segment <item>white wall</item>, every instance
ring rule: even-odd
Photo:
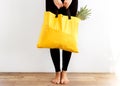
[[[43,19],[43,13],[45,9],[45,0],[0,0],[0,72],[53,72],[54,70],[53,64],[50,56],[49,49],[40,49],[36,48],[36,45],[40,31],[40,29]],[[111,28],[111,21],[109,13],[107,9],[111,10],[110,9],[109,7],[111,7],[109,3],[108,4],[109,0],[79,0],[79,7],[83,6],[88,5],[88,7],[92,9],[92,14],[88,20],[80,22],[79,33],[79,47],[80,53],[73,53],[72,56],[68,69],[69,72],[108,72],[112,71],[112,59],[111,61],[112,55],[112,51],[110,47],[110,43],[108,39],[108,28]]]

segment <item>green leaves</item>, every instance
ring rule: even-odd
[[[88,9],[87,6],[87,4],[85,7],[81,7],[80,10],[79,12],[78,10],[76,17],[80,18],[82,20],[86,20],[91,13],[91,9]]]

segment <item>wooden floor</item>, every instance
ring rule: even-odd
[[[54,74],[52,73],[0,73],[0,86],[120,86],[119,81],[115,76],[115,74],[105,73],[68,73],[68,77],[70,81],[70,83],[66,85],[60,85],[62,84],[57,85],[53,84],[50,82],[51,80],[54,76]]]

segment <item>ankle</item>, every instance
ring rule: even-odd
[[[63,72],[64,74],[68,72],[64,70],[62,70],[62,74]]]
[[[64,71],[62,71],[62,76],[67,76],[67,71],[62,70]]]
[[[59,71],[57,72],[56,73],[56,74],[60,74],[62,72]]]
[[[60,76],[61,74],[61,72],[56,72],[55,74],[56,76]]]

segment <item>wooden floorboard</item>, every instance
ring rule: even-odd
[[[50,82],[53,77],[54,79],[54,73],[19,73],[21,72],[17,73],[2,73],[1,71],[0,76],[0,86],[120,86],[119,81],[115,75],[114,73],[68,73],[68,77],[70,81],[70,83],[66,85],[60,85],[62,84],[57,85],[53,84]]]

